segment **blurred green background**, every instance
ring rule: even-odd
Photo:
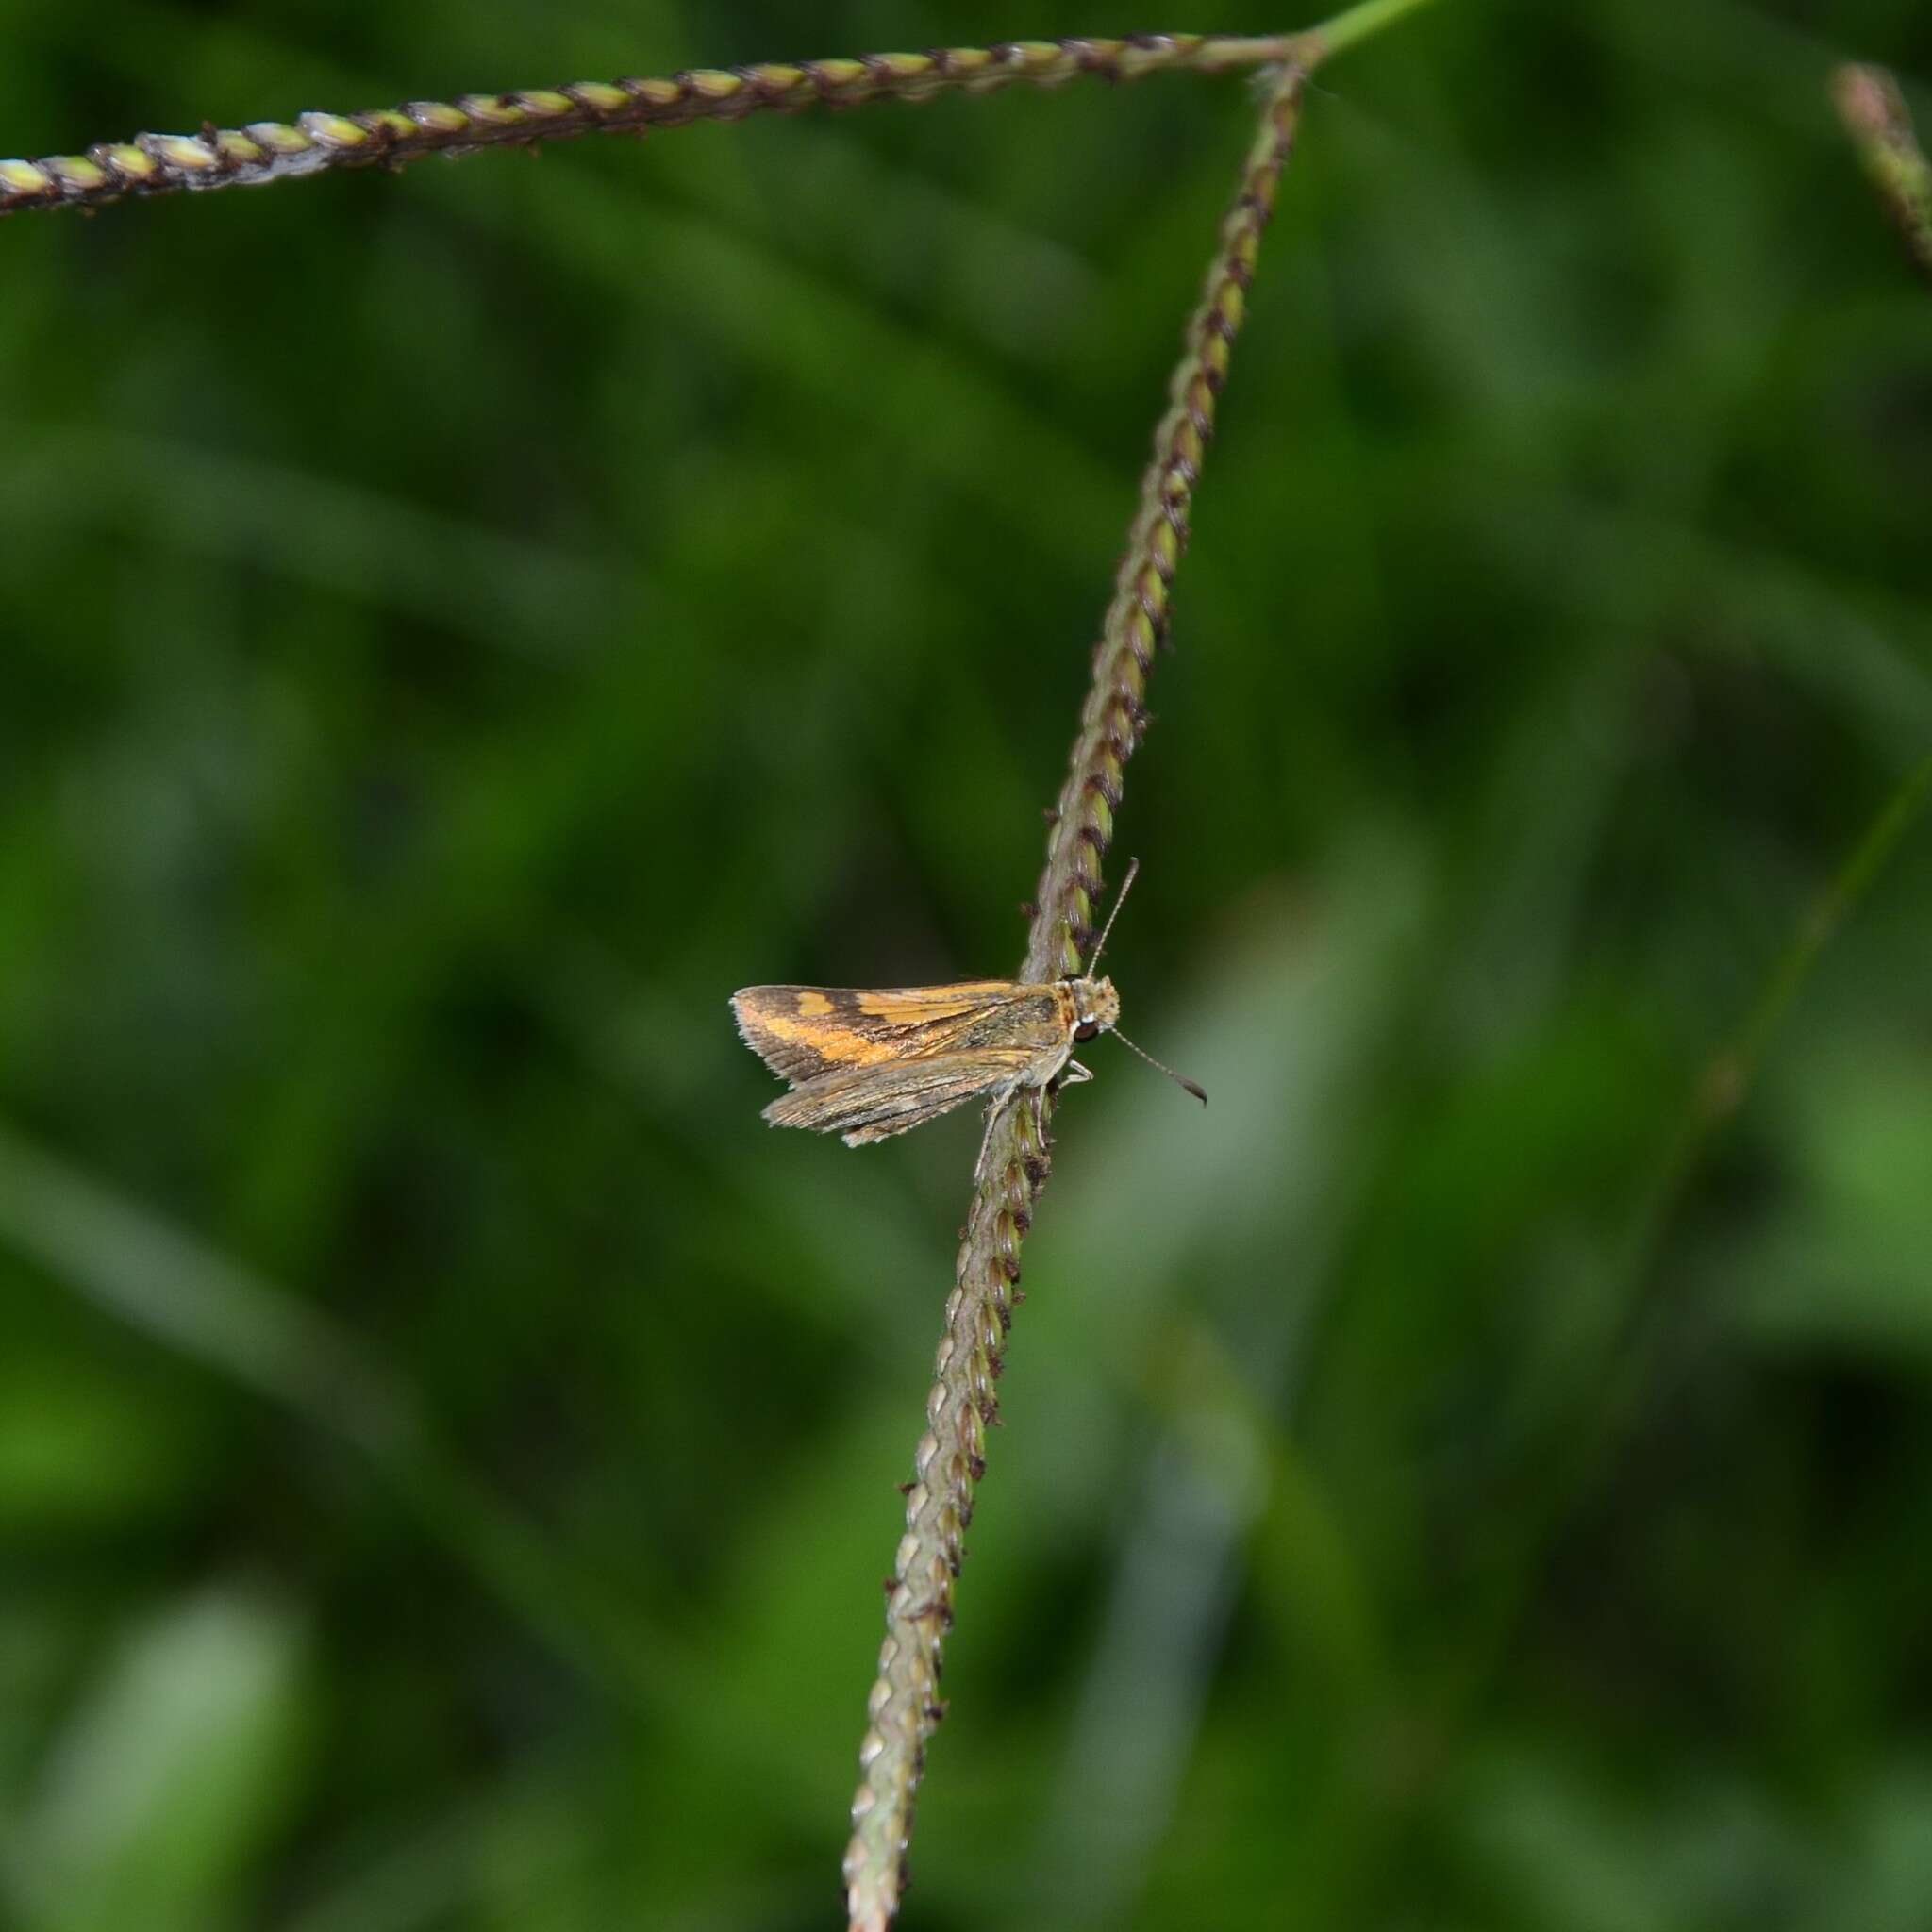
[[[1253,118],[1247,83],[1180,76],[611,141],[0,225],[0,1923],[25,1932],[566,1932],[827,1926],[889,1567],[978,1128],[968,1115],[865,1154],[760,1124],[773,1084],[730,1029],[724,996],[759,979],[884,984],[1011,971],[1101,608],[1169,367]],[[1212,1091],[1206,1114],[1114,1048],[1066,1107],[976,1522],[916,1848],[908,1928],[1923,1928],[1932,1919],[1932,838],[1919,825],[1818,963],[1737,1117],[1670,1187],[1699,1091],[1835,873],[1932,742],[1932,316],[1828,112],[1829,64],[1855,54],[1932,79],[1924,0],[1463,5],[1424,12],[1324,74],[1263,263],[1116,848],[1145,867],[1109,955],[1135,1037]],[[952,6],[150,6],[0,9],[0,151],[679,65],[1139,26],[1091,3],[1009,14]]]

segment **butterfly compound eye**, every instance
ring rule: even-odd
[[[1096,1022],[1085,1021],[1076,1026],[1074,1033],[1075,1042],[1086,1043],[1097,1038],[1102,1029]]]

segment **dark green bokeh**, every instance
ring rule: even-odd
[[[1009,971],[1146,436],[1253,116],[1243,82],[1176,77],[610,141],[0,227],[0,1922],[34,1932],[550,1932],[828,1925],[880,1605],[977,1129],[965,1118],[867,1154],[762,1127],[771,1081],[730,1031],[724,995],[755,979],[885,983]],[[1932,734],[1932,318],[1828,113],[1828,67],[1851,54],[1932,73],[1924,2],[1444,5],[1338,63],[1313,95],[1240,352],[1120,836],[1145,870],[1111,949],[1131,1033],[1210,1088],[1207,1115],[1117,1050],[1067,1103],[976,1523],[917,1846],[909,1927],[1915,1928],[1932,1922],[1932,837],[1910,834],[1804,989],[1741,1110],[1666,1212],[1657,1194],[1699,1080]],[[1108,14],[887,8],[163,7],[8,14],[0,149],[31,155],[133,131],[684,65],[1138,25]]]

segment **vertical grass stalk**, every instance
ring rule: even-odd
[[[1019,1252],[1050,1167],[1050,1093],[1022,1091],[991,1120],[957,1267],[892,1578],[888,1587],[887,1628],[872,1694],[844,1871],[852,1932],[885,1932],[899,1909],[925,1744],[944,1711],[940,1693],[942,1648],[989,1428],[996,1418],[995,1384],[1021,1278]],[[1126,767],[1142,733],[1146,684],[1168,625],[1173,580],[1188,539],[1190,510],[1261,242],[1298,122],[1302,70],[1290,67],[1274,85],[1185,341],[1094,658],[1092,677],[1054,819],[1022,974],[1041,981],[1080,971]]]

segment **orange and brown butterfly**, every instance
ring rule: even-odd
[[[996,1105],[1021,1089],[1088,1080],[1091,1074],[1072,1058],[1074,1047],[1116,1027],[1121,1001],[1109,978],[1091,976],[1113,920],[1110,916],[1085,974],[1050,982],[977,980],[929,987],[861,990],[791,986],[754,986],[733,994],[731,1003],[742,1038],[792,1090],[764,1108],[770,1124],[841,1133],[847,1146],[862,1145],[907,1131],[983,1094]],[[1205,1102],[1199,1087],[1161,1068]],[[1139,868],[1131,864],[1113,914]]]

